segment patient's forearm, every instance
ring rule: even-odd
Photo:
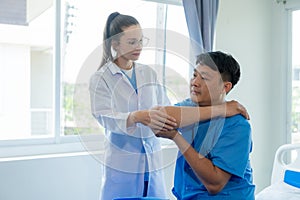
[[[225,111],[224,106],[226,105],[219,105],[215,106],[198,107],[178,106],[165,106],[164,108],[167,114],[175,118],[179,127],[183,127],[192,124],[196,122],[205,120],[213,118],[219,116],[225,116]]]
[[[152,109],[156,110],[160,110],[166,113],[170,116],[176,119],[177,126],[175,127],[181,127],[189,125],[197,122],[200,121],[206,120],[220,116],[224,117],[228,117],[233,116],[239,114],[243,115],[245,118],[249,120],[249,115],[245,107],[238,102],[233,100],[234,101],[225,102],[221,104],[210,106],[197,107],[183,106],[164,106],[166,107],[159,106]]]

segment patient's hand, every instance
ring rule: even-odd
[[[162,131],[158,131],[153,129],[152,130],[158,138],[159,137],[170,139],[173,140],[177,134],[179,134],[177,130]]]
[[[245,118],[249,120],[250,118],[250,117],[246,109],[243,105],[238,102],[234,100],[226,102],[226,109],[225,113],[226,112],[225,116],[228,117],[238,114],[240,114],[244,116]]]

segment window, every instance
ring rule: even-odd
[[[24,139],[46,137],[53,136],[53,130],[52,126],[53,118],[53,54],[54,32],[54,11],[52,6],[50,6],[44,2],[37,2],[34,6],[29,1],[26,13],[26,3],[24,9],[23,23],[15,23],[15,19],[11,19],[11,15],[1,16],[1,18],[9,18],[6,20],[1,20],[0,27],[1,36],[0,47],[0,55],[1,85],[0,90],[1,94],[0,99],[0,140]],[[20,5],[13,1],[4,1],[0,7],[7,7],[13,10]]]
[[[158,44],[164,44],[163,49],[145,47],[139,62],[153,66],[161,76],[161,80],[166,86],[169,95],[173,103],[188,96],[189,63],[187,61],[187,56],[189,52],[188,43],[188,35],[183,8],[178,0],[168,1],[173,4],[159,3],[165,1],[131,0],[129,5],[127,1],[119,0],[105,1],[91,0],[85,1],[63,0],[60,5],[55,5],[55,1],[51,0],[39,1],[31,0],[27,2],[26,21],[22,18],[22,23],[9,24],[0,19],[0,70],[4,73],[0,73],[0,145],[8,141],[10,145],[20,139],[27,144],[39,144],[39,140],[45,143],[61,143],[69,138],[75,138],[79,135],[101,134],[103,130],[91,116],[89,104],[88,83],[90,75],[97,69],[100,63],[99,46],[101,46],[103,30],[107,16],[112,12],[116,11],[136,17],[151,39]],[[95,62],[90,63],[90,57],[96,58]],[[176,47],[182,47],[178,50],[174,47],[176,41]],[[62,30],[59,34],[56,30]]]
[[[300,50],[300,10],[295,10],[297,11],[292,11],[292,63],[292,115],[292,129],[291,127],[292,133],[292,143],[300,143],[300,56],[299,58]]]
[[[72,31],[66,31],[70,33],[65,48],[63,76],[64,94],[64,112],[65,116],[64,121],[64,134],[91,134],[103,132],[103,131],[92,117],[90,113],[90,108],[87,99],[89,99],[88,88],[89,79],[91,75],[99,66],[101,56],[94,52],[101,52],[102,32],[105,25],[107,16],[112,12],[116,10],[123,14],[127,14],[132,15],[137,18],[144,30],[144,35],[154,42],[151,44],[159,44],[156,46],[148,46],[144,47],[141,57],[138,62],[153,66],[161,76],[161,81],[168,80],[165,84],[173,101],[187,97],[188,87],[187,83],[188,73],[188,64],[176,50],[171,46],[174,46],[174,41],[183,43],[187,41],[174,40],[174,35],[180,39],[185,38],[183,34],[187,35],[187,28],[185,24],[185,18],[182,6],[161,4],[156,2],[135,0],[130,5],[126,4],[122,1],[111,2],[107,3],[96,1],[91,1],[91,4],[78,1],[72,5],[68,4],[67,6],[76,9]],[[166,47],[159,49],[160,45],[166,43]],[[91,66],[90,60],[97,61]],[[181,48],[189,49],[186,47],[181,45]],[[182,94],[177,96],[175,98],[174,94]],[[175,15],[178,20],[173,20]],[[119,3],[120,8],[116,8]],[[170,48],[170,52],[165,51]]]

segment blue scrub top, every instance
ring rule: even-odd
[[[183,136],[195,149],[197,151],[204,155],[213,162],[214,165],[233,175],[232,176],[222,191],[215,195],[209,194],[205,187],[196,176],[193,171],[180,152],[179,152],[176,164],[173,193],[179,200],[196,199],[217,199],[222,200],[226,199],[235,200],[239,200],[243,199],[248,200],[253,200],[255,187],[252,182],[252,170],[250,164],[249,155],[252,150],[251,129],[249,122],[242,115],[238,115],[228,118],[217,118],[201,122],[194,125],[185,127],[179,130]],[[177,104],[180,106],[197,106],[189,99]]]

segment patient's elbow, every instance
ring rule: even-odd
[[[209,194],[215,195],[222,191],[222,190],[224,187],[224,185],[220,184],[210,184],[205,186],[207,187],[206,188]]]

